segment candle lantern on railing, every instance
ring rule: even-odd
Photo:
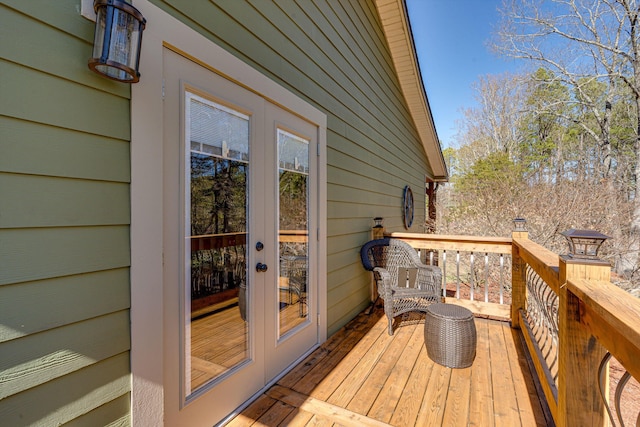
[[[575,259],[594,260],[598,260],[598,251],[602,244],[610,237],[593,230],[582,230],[570,229],[561,233],[567,240],[569,247],[569,257]]]
[[[374,217],[373,220],[375,225],[374,225],[372,230],[373,236],[371,236],[375,239],[382,238],[384,237],[384,228],[383,223],[384,219],[381,217]]]
[[[527,231],[526,226],[526,221],[524,218],[518,217],[513,220],[514,230],[516,232],[520,232]]]

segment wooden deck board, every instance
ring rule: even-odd
[[[390,424],[401,426],[401,425],[408,426],[416,425],[416,420],[419,411],[422,405],[423,398],[432,370],[435,365],[428,357],[424,344],[422,346],[412,373],[395,410],[391,415]]]
[[[452,426],[464,426],[468,425],[470,400],[471,380],[471,375],[472,367],[461,369],[453,369],[451,372],[451,379],[447,396],[445,409],[443,419],[443,425]]]
[[[438,364],[434,364],[429,379],[429,381],[415,425],[418,426],[438,426],[443,425],[444,408],[446,404],[452,369],[443,366]]]
[[[547,425],[540,398],[537,394],[518,332],[512,330],[507,323],[494,320],[476,319],[478,335],[477,356],[471,368],[453,369],[436,364],[428,357],[424,344],[422,321],[402,322],[394,328],[394,336],[388,336],[386,320],[378,308],[371,316],[360,315],[292,370],[228,424],[234,426],[248,425],[263,426],[441,426],[496,426],[505,425],[540,426]]]
[[[366,354],[382,333],[385,333],[385,326],[380,322],[376,322],[371,329],[362,336],[360,333],[351,334],[345,342],[346,346],[341,346],[333,352],[327,360],[329,363],[318,366],[312,370],[311,375],[305,376],[301,382],[297,383],[294,389],[298,391],[305,392],[320,399],[327,399],[342,382],[355,366],[363,355]]]
[[[375,318],[361,314],[348,325],[337,332],[328,339],[321,347],[317,349],[282,378],[278,383],[285,387],[291,388],[311,371],[315,367],[322,364],[321,361],[328,356],[340,346],[345,347],[349,346],[343,342],[350,336],[353,335],[363,336],[365,330],[368,330],[375,322]]]
[[[375,427],[387,425],[386,424],[357,413],[348,410],[339,406],[308,396],[302,394],[286,388],[276,385],[266,392],[270,397],[282,402],[309,412],[326,417],[331,420],[340,423],[348,423],[346,424],[356,423],[361,426],[371,426]]]
[[[314,352],[301,363],[286,375],[283,378],[279,383],[302,393],[310,393],[318,384],[349,352],[375,323],[377,319],[367,316],[361,314],[348,325],[329,339],[323,346]]]
[[[327,400],[329,402],[341,406],[346,407],[349,403],[356,395],[371,373],[379,374],[379,363],[382,359],[391,343],[400,338],[398,337],[393,337],[384,332],[379,335],[377,339],[369,349],[361,348],[365,352],[358,358],[358,362],[344,378],[343,380]]]
[[[240,414],[230,421],[226,426],[233,427],[251,426],[278,401],[264,394],[259,397]]]
[[[295,409],[295,408],[281,401],[276,401],[257,421],[258,425],[270,426],[274,426],[278,425],[292,413]]]
[[[490,328],[489,335],[490,357],[492,375],[493,397],[501,397],[499,404],[494,398],[494,418],[496,427],[512,427],[521,425],[517,402],[516,398],[512,373],[510,367],[502,325],[498,325],[498,327]]]
[[[309,421],[314,417],[314,414],[302,410],[296,407],[278,426],[287,427],[301,427],[306,426]]]
[[[364,384],[365,391],[356,399],[352,401],[348,408],[357,412],[367,410],[369,416],[388,423],[399,401],[419,353],[423,346],[421,339],[423,335],[421,328],[415,328],[408,338],[408,342],[401,348],[402,352],[396,362],[396,358],[390,358],[383,364],[379,374],[370,376],[370,384]],[[401,338],[401,331],[397,331],[398,338]],[[366,391],[371,387],[375,390],[371,392]],[[390,368],[390,372],[385,372],[386,368]],[[386,378],[385,382],[381,383],[384,376]],[[404,343],[401,339],[397,342]]]
[[[516,397],[523,426],[536,425],[543,427],[549,424],[546,421],[546,416],[539,397],[532,376],[523,374],[530,368],[524,352],[523,343],[516,331],[512,329],[505,323],[503,326],[509,359],[516,387]]]
[[[471,368],[472,369],[469,414],[469,426],[482,427],[494,425],[493,396],[491,378],[492,374],[491,369],[491,364],[489,358],[489,322],[484,322],[476,321],[477,337],[476,357]]]

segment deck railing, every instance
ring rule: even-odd
[[[525,232],[513,237],[514,276],[512,312],[512,325],[522,330],[553,416],[558,426],[580,425],[589,426],[606,426],[610,417],[613,425],[639,425],[638,413],[624,414],[624,401],[639,399],[637,392],[625,392],[628,378],[640,379],[640,301],[610,282],[610,265],[601,261],[559,256],[529,240]],[[619,381],[610,402],[608,355],[614,356],[626,372]]]
[[[385,235],[404,240],[418,250],[424,262],[431,265],[438,265],[443,271],[442,293],[446,301],[466,306],[476,313],[487,317],[509,319],[509,306],[511,299],[511,262],[512,238],[442,235],[394,232]]]
[[[610,266],[605,262],[560,256],[529,240],[527,232],[519,231],[507,239],[460,236],[446,236],[406,233],[390,233],[385,235],[406,241],[418,250],[427,252],[427,260],[451,271],[450,258],[460,259],[458,253],[480,254],[498,254],[506,265],[505,257],[511,257],[510,277],[511,305],[479,301],[465,302],[454,295],[446,300],[468,306],[478,315],[501,312],[496,307],[508,307],[506,317],[510,318],[512,327],[521,330],[551,412],[557,426],[606,426],[611,419],[611,425],[640,425],[640,415],[635,408],[629,413],[624,403],[640,398],[637,391],[630,391],[628,385],[640,379],[640,301],[610,282]],[[612,356],[625,374],[610,377],[615,386],[610,386],[609,361]],[[455,263],[456,274],[443,274],[448,284],[464,281],[462,276],[456,273],[465,268]],[[468,273],[474,272],[469,262],[466,267]]]

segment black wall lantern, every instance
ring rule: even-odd
[[[139,62],[142,34],[146,24],[146,20],[138,10],[128,3],[121,0],[94,0],[94,8],[96,15],[96,21],[93,56],[88,63],[90,69],[108,78],[121,82],[134,83],[139,81]]]

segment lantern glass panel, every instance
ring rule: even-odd
[[[106,21],[106,12],[107,8],[103,7],[97,10],[96,21],[97,24],[95,30],[93,53],[92,58],[100,58],[102,55],[104,41]]]

